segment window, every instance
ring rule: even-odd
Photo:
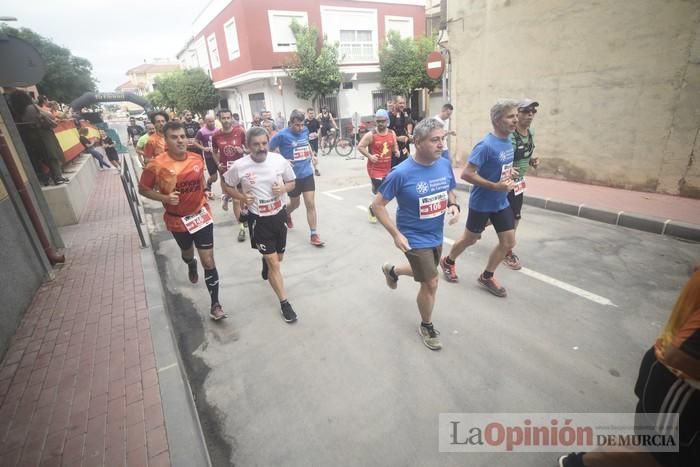
[[[388,37],[389,31],[394,31],[398,32],[401,38],[413,38],[413,18],[411,17],[385,16],[385,33]]]
[[[228,51],[228,56],[229,60],[234,60],[240,56],[240,52],[235,21],[235,18],[231,18],[224,26],[224,30],[226,42],[226,46]]]
[[[352,89],[354,88],[352,80],[347,82],[343,82],[342,85],[342,89],[349,90],[347,89]]]
[[[339,46],[340,64],[357,63],[374,63],[378,61],[378,34],[377,9],[321,6],[322,29],[330,43],[338,42]]]
[[[287,11],[269,10],[268,13],[269,24],[271,33],[272,46],[273,52],[285,52],[296,51],[296,41],[290,27],[291,23],[295,20],[301,25],[307,26],[308,22],[307,13],[302,11]]]
[[[374,57],[374,43],[372,39],[372,30],[354,30],[340,29],[340,51],[344,60],[353,61],[372,60]]]
[[[213,68],[218,68],[220,65],[220,60],[219,55],[216,38],[215,34],[211,34],[213,35],[208,36],[207,40],[208,50],[212,67]]]
[[[265,102],[265,93],[253,93],[249,95],[249,99],[251,114],[252,115],[259,112],[266,107]]]

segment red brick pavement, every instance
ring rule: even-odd
[[[169,466],[170,461],[147,308],[138,239],[118,174],[109,171],[99,173],[94,192],[79,225],[64,229],[67,262],[56,274],[56,280],[46,283],[38,290],[17,331],[0,366],[0,466],[71,466]]]

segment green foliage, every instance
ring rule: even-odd
[[[34,46],[46,63],[46,74],[40,82],[36,84],[40,93],[46,95],[51,99],[64,103],[69,103],[86,92],[93,92],[97,90],[96,80],[92,74],[92,64],[84,58],[73,56],[69,50],[56,44],[49,39],[42,36],[27,28],[16,29],[5,25],[0,25],[0,32],[24,40]]]
[[[435,50],[436,43],[434,38],[423,36],[415,38],[408,38],[402,39],[397,32],[391,31],[383,43],[379,54],[381,74],[381,82],[384,87],[397,94],[408,96],[416,89],[425,88],[432,91],[441,81],[429,78],[426,71],[426,60],[429,53]]]
[[[147,98],[153,106],[162,109],[169,109],[180,112],[188,109],[195,114],[203,115],[218,104],[219,97],[211,79],[201,68],[195,69],[181,70],[158,77],[154,81],[154,92],[148,94]]]
[[[297,50],[292,59],[285,68],[289,76],[295,82],[297,98],[306,99],[311,99],[314,105],[318,97],[332,94],[338,91],[342,79],[338,64],[338,51],[337,46],[330,45],[324,40],[320,43],[318,30],[312,26],[308,27],[293,21],[290,27],[295,37]]]

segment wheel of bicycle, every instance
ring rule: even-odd
[[[335,148],[338,155],[345,157],[349,156],[352,152],[353,148],[351,141],[347,138],[341,138],[337,140]]]
[[[333,135],[329,134],[326,138],[326,144],[323,148],[319,148],[321,155],[325,156],[329,154],[333,149],[336,143],[337,135],[333,134]]]

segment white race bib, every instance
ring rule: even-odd
[[[437,193],[419,198],[419,207],[420,219],[428,219],[437,217],[441,215],[446,211],[448,203],[448,196],[447,191]]]
[[[512,178],[511,177],[511,171],[513,167],[513,163],[511,161],[511,163],[503,165],[502,167],[501,180],[508,179]]]
[[[189,233],[193,234],[207,226],[213,223],[212,217],[208,210],[203,206],[199,211],[193,214],[186,216],[181,217],[182,221]]]
[[[303,161],[310,158],[311,154],[310,148],[307,144],[302,146],[294,147],[293,154],[293,158],[294,162],[298,162]]]
[[[514,189],[514,195],[519,195],[526,191],[526,185],[524,177],[522,177],[517,181],[515,186]]]
[[[272,199],[266,200],[258,200],[257,206],[258,208],[258,215],[261,217],[271,216],[276,214],[282,210],[283,206],[282,200],[278,197]]]

